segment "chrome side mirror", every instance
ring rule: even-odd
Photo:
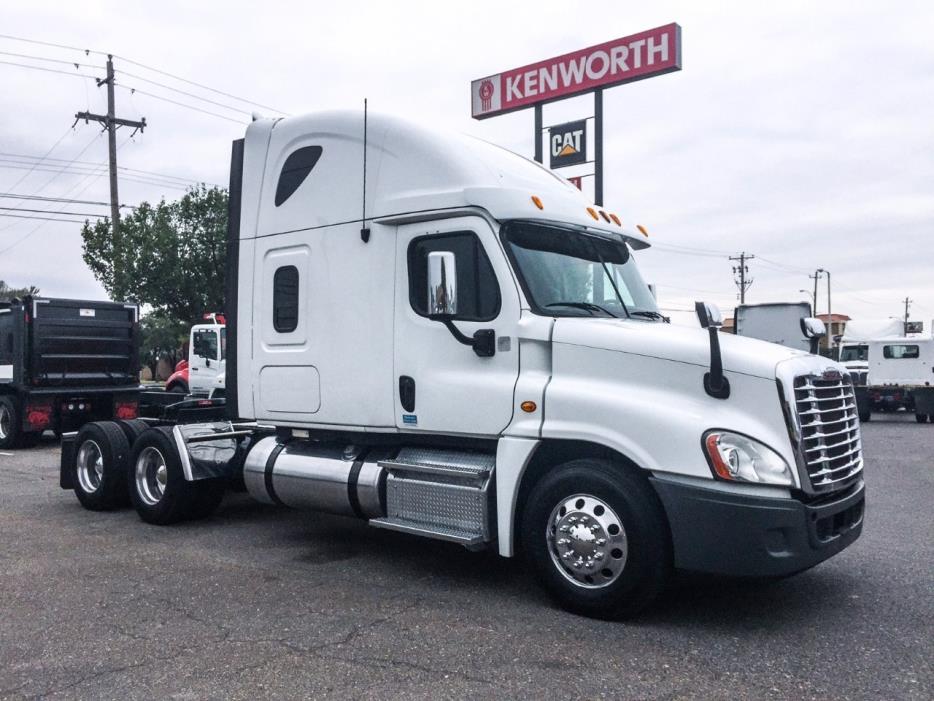
[[[807,338],[810,339],[820,338],[826,335],[826,325],[819,319],[811,317],[802,318],[800,322],[803,335]]]
[[[428,295],[428,317],[454,317],[457,313],[456,258],[454,252],[439,251],[429,253],[427,261],[428,265],[427,275]]]
[[[695,302],[695,309],[698,319],[702,328],[720,328],[723,324],[723,320],[722,313],[716,305],[704,302]]]

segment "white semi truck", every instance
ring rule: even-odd
[[[210,513],[229,484],[238,481],[258,501],[366,519],[372,526],[523,558],[562,606],[591,616],[616,617],[634,614],[655,597],[674,568],[732,575],[783,576],[809,568],[850,545],[861,533],[864,500],[863,461],[852,386],[841,365],[806,353],[754,340],[718,335],[716,311],[699,303],[700,330],[666,324],[638,270],[634,253],[649,247],[649,238],[541,166],[481,140],[422,129],[398,119],[336,112],[252,123],[232,151],[227,290],[227,420],[193,424],[93,423],[68,436],[62,455],[62,484],[91,509],[112,509],[129,498],[144,521],[161,525]]]

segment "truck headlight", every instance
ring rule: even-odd
[[[791,470],[785,460],[772,449],[760,442],[746,436],[728,431],[713,430],[705,433],[703,444],[711,467],[715,476],[728,481],[793,486],[794,482]]]

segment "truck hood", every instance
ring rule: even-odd
[[[561,317],[557,319],[553,331],[552,342],[634,354],[709,368],[710,358],[709,332],[705,329],[625,319]],[[771,380],[776,379],[776,366],[783,361],[793,358],[812,358],[810,354],[772,343],[721,332],[719,337],[724,370]]]

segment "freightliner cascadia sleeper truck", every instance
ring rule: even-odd
[[[650,246],[647,236],[537,164],[481,140],[419,128],[399,119],[336,112],[252,123],[232,150],[227,311],[227,419],[197,424],[92,423],[67,438],[62,457],[62,483],[92,509],[112,508],[129,498],[144,521],[162,524],[209,514],[229,484],[238,483],[261,502],[359,517],[376,527],[524,557],[537,578],[566,608],[592,616],[619,617],[637,612],[654,598],[673,569],[773,578],[805,570],[847,547],[861,532],[864,498],[860,436],[851,382],[841,366],[820,357],[761,341],[717,334],[717,310],[698,303],[702,329],[667,324],[637,267],[635,253]]]

